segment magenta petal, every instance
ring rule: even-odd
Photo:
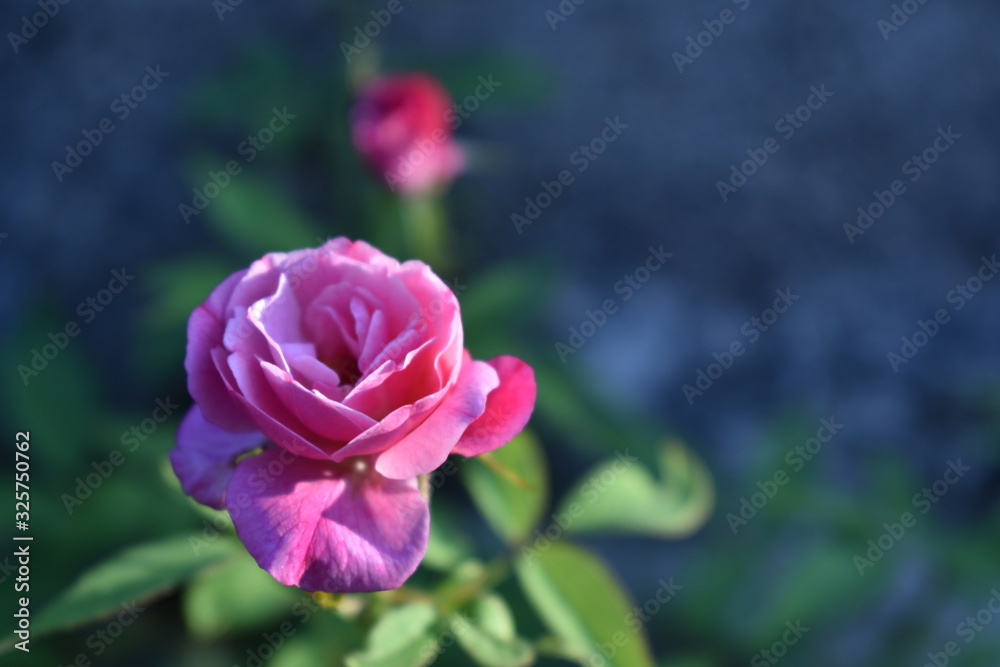
[[[247,358],[239,354],[233,354],[228,357],[228,363],[240,390],[235,396],[243,405],[248,416],[262,433],[266,435],[271,441],[295,454],[319,460],[329,459],[329,452],[338,448],[342,443],[329,441],[309,431],[301,423],[284,405],[274,392],[266,378],[259,360]]]
[[[376,469],[380,474],[393,479],[406,479],[431,472],[443,463],[469,425],[473,423],[486,409],[487,395],[499,385],[498,373],[489,365],[480,361],[473,361],[466,356],[457,382],[434,412],[408,435],[391,448],[383,452],[376,461]]]
[[[188,321],[187,334],[188,339],[185,361],[189,393],[202,408],[211,422],[232,431],[247,431],[253,428],[241,407],[231,396],[217,370],[213,357],[213,350],[221,347],[225,330],[224,315],[224,303],[240,280],[245,272],[238,272],[233,274],[213,291],[207,300],[193,311]]]
[[[203,504],[219,509],[224,507],[225,492],[236,465],[235,460],[238,455],[256,448],[265,442],[264,436],[258,432],[232,433],[224,430],[207,421],[196,404],[191,408],[182,421],[177,433],[177,447],[171,451],[169,457],[175,473],[179,479],[184,492]]]
[[[283,273],[279,279],[278,287],[274,294],[256,302],[248,309],[248,318],[267,342],[271,358],[287,372],[291,370],[286,357],[286,353],[296,354],[309,344],[304,338],[300,327],[301,311],[290,282]]]
[[[270,363],[264,362],[260,364],[265,376],[275,393],[292,414],[296,416],[304,426],[326,439],[347,443],[377,423],[371,418],[327,397],[316,391],[310,391],[298,383],[287,373]]]
[[[391,447],[401,440],[431,413],[443,399],[448,388],[445,388],[410,405],[406,405],[396,409],[332,455],[330,459],[340,462],[352,457],[365,456],[380,453]]]
[[[534,407],[536,396],[536,384],[532,367],[519,359],[504,355],[486,362],[497,371],[501,384],[489,394],[485,412],[468,427],[452,453],[465,456],[473,456],[493,450],[507,443],[521,431],[528,422]]]
[[[429,510],[414,479],[402,481],[383,479],[369,472],[342,476],[338,468],[299,458],[279,448],[240,461],[227,494],[227,504],[238,534],[255,560],[281,583],[313,591],[340,592],[366,592],[398,588],[415,571],[426,549],[429,526]]]

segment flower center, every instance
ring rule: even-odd
[[[358,361],[354,356],[346,351],[327,358],[320,358],[320,361],[336,372],[340,380],[340,386],[354,386],[361,377]]]

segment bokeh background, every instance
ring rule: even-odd
[[[550,371],[552,400],[536,418],[557,490],[569,488],[594,462],[639,437],[678,438],[703,459],[715,482],[715,510],[702,529],[679,541],[617,536],[585,538],[640,603],[669,578],[684,588],[646,624],[658,664],[673,667],[774,664],[762,655],[797,621],[810,629],[780,660],[791,665],[924,665],[951,640],[961,649],[947,664],[990,667],[1000,661],[1000,638],[988,604],[999,586],[1000,279],[955,297],[998,252],[999,6],[990,2],[674,2],[401,0],[403,9],[365,48],[361,64],[391,71],[424,69],[441,78],[457,101],[472,95],[481,75],[501,82],[456,131],[473,150],[475,169],[458,179],[446,197],[453,261],[440,272],[467,288],[462,308],[499,315],[469,341],[485,354],[511,346]],[[5,444],[20,430],[32,430],[33,604],[43,607],[85,569],[125,546],[200,525],[162,466],[182,410],[189,404],[182,370],[184,317],[215,281],[273,247],[292,247],[334,234],[368,238],[393,251],[392,211],[371,217],[385,201],[350,149],[345,120],[358,63],[350,69],[340,47],[386,3],[305,1],[276,3],[181,0],[167,4],[70,2],[23,45],[3,44],[0,217],[0,386]],[[11,664],[66,664],[81,652],[106,665],[240,665],[271,617],[206,637],[191,629],[184,596],[171,593],[99,656],[87,642],[96,625],[37,639],[31,656],[0,655]],[[297,116],[204,213],[186,224],[178,209],[270,118],[275,107]],[[167,397],[181,406],[71,515],[61,498]],[[26,387],[17,369],[72,320],[83,329]],[[116,128],[61,181],[51,165],[107,116]],[[561,359],[557,349],[608,298],[620,306],[579,350]],[[575,179],[529,226],[511,221],[564,169]],[[615,286],[660,246],[673,255],[626,301]],[[169,73],[124,119],[110,105],[146,75],[147,66]],[[856,561],[907,511],[917,519],[862,576]],[[136,278],[89,322],[79,308],[123,268]],[[818,434],[824,419],[843,425],[800,470],[785,455]],[[897,180],[906,188],[861,235],[845,230]],[[724,198],[718,188],[771,138],[780,148]],[[580,148],[598,137],[608,118],[628,127],[581,171]],[[940,308],[949,316],[905,364],[890,361]],[[0,28],[16,34],[39,5],[18,1],[0,8]],[[783,473],[787,481],[744,524],[734,523],[742,504]],[[940,132],[957,136],[914,181],[905,163],[932,147]],[[799,297],[765,332],[747,334],[776,298],[776,289]],[[807,102],[814,89],[831,93],[791,134],[779,122]],[[914,500],[958,462],[969,469],[926,506]],[[695,382],[736,341],[746,349],[705,389]],[[11,575],[4,571],[3,598],[13,598]],[[980,631],[959,625],[979,614]]]

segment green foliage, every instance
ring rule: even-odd
[[[547,466],[539,442],[530,430],[526,430],[507,444],[491,453],[492,459],[497,464],[490,468],[481,456],[465,462],[462,468],[463,480],[476,505],[496,532],[509,543],[519,543],[525,540],[538,522],[548,502],[548,483]]]
[[[294,588],[282,586],[266,572],[262,570],[250,556],[244,552],[212,571],[203,572],[194,578],[184,591],[183,600],[184,615],[189,631],[196,637],[208,639],[246,630],[262,629],[285,614],[302,593]]]
[[[32,363],[32,350],[39,350],[50,344],[49,332],[62,333],[70,320],[82,326],[79,317],[61,318],[53,313],[34,313],[22,325],[12,340],[2,347],[3,367],[9,369],[0,385],[5,413],[17,416],[19,423],[30,429],[32,442],[56,443],[68,455],[52,457],[47,463],[57,470],[72,471],[79,459],[84,459],[90,436],[101,414],[101,388],[91,381],[95,374],[93,364],[86,358],[83,334],[69,339],[64,349],[46,363],[44,368],[33,375],[26,375],[27,382],[21,380],[19,365],[34,370]],[[54,407],[58,408],[59,418],[53,418]]]
[[[33,634],[40,635],[53,630],[69,628],[107,616],[120,609],[122,604],[134,600],[141,603],[157,596],[185,581],[197,573],[232,558],[243,550],[242,546],[229,540],[221,539],[198,549],[192,547],[191,536],[181,535],[127,549],[82,574],[60,597],[42,609],[32,625]]]
[[[149,343],[134,353],[138,363],[150,376],[159,379],[180,375],[185,352],[187,321],[193,310],[205,300],[214,288],[233,272],[236,263],[229,264],[220,256],[199,254],[175,259],[150,268],[143,283],[149,299],[141,313],[139,324],[142,336]]]
[[[555,542],[543,549],[529,549],[515,561],[515,567],[518,579],[526,595],[551,631],[563,642],[566,649],[582,663],[600,652],[602,645],[609,643],[617,649],[607,662],[616,667],[651,667],[653,662],[649,646],[641,625],[632,613],[632,604],[605,566],[587,551],[564,542]],[[629,617],[638,624],[629,623]]]
[[[346,659],[346,667],[421,667],[430,663],[436,655],[437,642],[431,630],[438,617],[433,605],[426,603],[410,603],[396,607],[385,614],[370,631],[365,651],[353,654]]]
[[[628,640],[608,664],[644,667],[653,664],[645,634],[626,625],[630,602],[613,577],[590,553],[563,541],[530,558],[520,553],[551,504],[546,450],[557,442],[600,460],[616,449],[635,451],[641,458],[567,530],[580,533],[612,530],[652,537],[677,537],[703,523],[711,506],[711,485],[700,462],[680,445],[656,449],[663,426],[609,409],[552,361],[550,348],[537,346],[537,322],[547,305],[553,271],[521,261],[492,269],[472,266],[476,253],[457,255],[458,241],[474,237],[480,230],[449,210],[444,191],[399,198],[362,167],[352,148],[345,116],[353,82],[379,63],[374,45],[354,73],[327,66],[304,67],[271,46],[257,49],[227,73],[201,82],[188,106],[189,120],[217,145],[199,149],[189,172],[190,186],[203,191],[211,172],[222,173],[231,159],[242,166],[191,221],[213,233],[213,245],[143,269],[144,297],[135,344],[123,347],[143,372],[150,398],[181,392],[186,322],[190,314],[227,275],[265,253],[318,245],[329,235],[342,233],[368,240],[401,259],[421,257],[457,288],[469,346],[479,358],[515,353],[534,365],[539,383],[538,412],[545,440],[530,428],[493,453],[461,462],[461,476],[473,504],[501,544],[468,512],[458,511],[448,491],[434,496],[429,546],[420,570],[402,590],[367,595],[321,596],[324,606],[264,573],[225,527],[231,523],[226,513],[202,507],[183,497],[166,457],[181,415],[174,415],[126,456],[125,464],[69,514],[57,499],[112,451],[128,428],[147,419],[151,405],[134,411],[102,405],[103,398],[134,389],[126,380],[97,372],[83,340],[73,340],[27,388],[13,372],[0,388],[5,404],[32,430],[32,443],[60,453],[38,465],[51,477],[33,505],[32,519],[59,535],[54,553],[77,553],[84,563],[121,535],[151,535],[154,541],[127,549],[90,568],[67,562],[66,577],[85,571],[57,596],[44,588],[61,586],[59,579],[31,581],[50,600],[32,620],[32,637],[73,629],[117,613],[124,602],[147,603],[181,585],[180,608],[189,641],[170,649],[169,657],[191,665],[243,661],[272,637],[283,638],[269,663],[277,667],[338,663],[354,667],[418,667],[426,664],[519,667],[558,657],[579,662],[622,632]],[[545,72],[525,57],[490,53],[450,59],[432,66],[458,101],[473,93],[483,76],[501,84],[481,113],[544,100],[552,86]],[[47,313],[24,322],[2,356],[12,370],[65,325],[67,314]],[[276,107],[296,116],[252,161],[236,147],[267,124]],[[311,201],[307,213],[296,192],[305,173],[336,185],[328,201]],[[190,522],[203,519],[219,532],[173,535]],[[146,648],[160,639],[137,626],[128,639]],[[32,564],[44,572],[54,557],[43,552]],[[583,481],[562,502],[563,509],[584,493]],[[603,476],[614,463],[605,462],[588,474]],[[173,613],[165,604],[155,614]]]
[[[454,570],[458,565],[466,561],[472,557],[472,545],[453,516],[449,507],[440,501],[436,502],[432,499],[431,523],[427,551],[422,562],[423,566],[439,571],[446,572]]]
[[[285,251],[318,245],[326,238],[320,233],[321,226],[311,221],[289,200],[264,182],[246,174],[239,174],[225,187],[206,210],[204,214],[212,229],[229,242],[255,257],[271,252]]]
[[[470,607],[468,616],[455,614],[451,620],[451,629],[458,642],[469,656],[478,664],[487,667],[520,667],[533,664],[535,656],[533,648],[524,640],[517,637],[514,619],[507,605],[501,597],[491,594],[476,599]]]
[[[663,538],[685,536],[698,529],[708,518],[713,507],[714,497],[711,479],[706,469],[686,447],[678,442],[668,442],[660,450],[660,481],[644,465],[629,458],[627,451],[603,463],[585,475],[580,483],[564,497],[558,513],[570,517],[566,530],[572,533],[596,531],[640,534]]]
[[[662,428],[653,424],[646,418],[613,410],[589,392],[586,383],[578,381],[566,370],[554,366],[543,357],[526,356],[534,368],[538,389],[536,415],[572,441],[577,448],[592,455],[605,456],[611,452],[628,449],[648,465],[655,465],[657,460],[655,443],[660,441]]]

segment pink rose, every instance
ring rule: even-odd
[[[439,82],[426,74],[414,73],[383,76],[366,85],[360,94],[351,114],[352,134],[355,147],[371,168],[381,174],[393,191],[399,190],[405,194],[417,194],[428,191],[448,182],[463,169],[465,160],[462,151],[453,140],[450,119],[453,115],[451,98]]]
[[[429,524],[429,507],[418,489],[417,476],[432,472],[451,454],[473,456],[502,446],[523,429],[533,409],[536,391],[532,367],[513,357],[501,356],[486,362],[473,360],[465,349],[458,301],[446,285],[421,261],[400,263],[363,242],[337,238],[319,248],[269,254],[226,279],[190,317],[185,365],[194,405],[182,422],[170,459],[185,492],[207,506],[228,509],[238,534],[253,557],[281,583],[315,591],[351,592],[397,588],[413,573],[426,550]]]

